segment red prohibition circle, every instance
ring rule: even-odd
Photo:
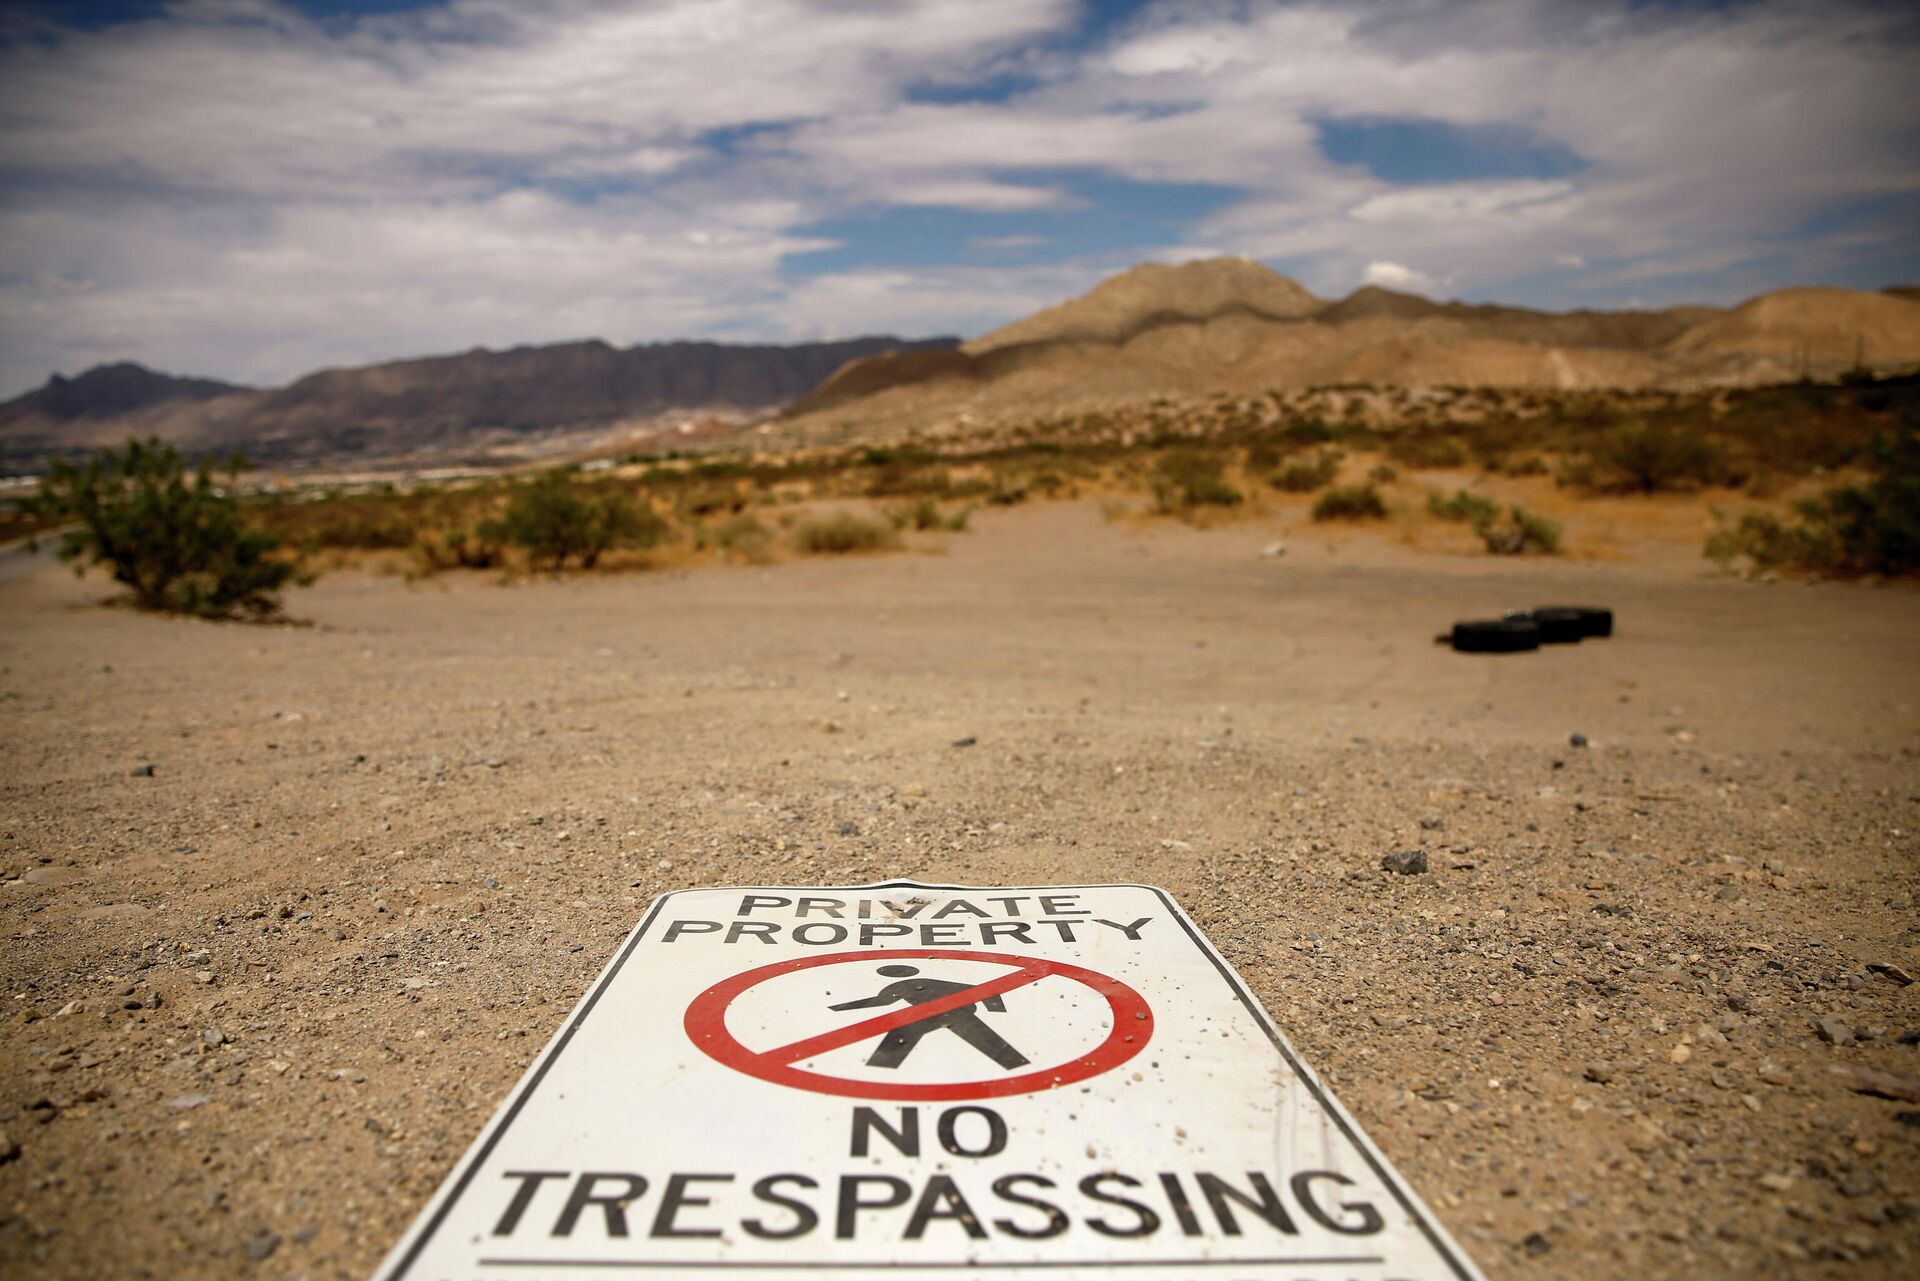
[[[698,995],[685,1012],[684,1027],[693,1044],[719,1063],[767,1082],[818,1093],[848,1097],[925,1102],[994,1098],[1058,1088],[1106,1072],[1130,1060],[1144,1048],[1154,1032],[1153,1013],[1144,998],[1125,983],[1096,971],[1057,961],[964,950],[926,949],[879,949],[867,951],[832,953],[772,963],[726,978]],[[995,1079],[948,1083],[891,1083],[832,1076],[790,1066],[796,1060],[885,1033],[897,1026],[937,1016],[937,1007],[958,1008],[1054,975],[1078,982],[1106,998],[1114,1024],[1107,1038],[1092,1051],[1053,1067]],[[908,958],[976,961],[1014,968],[1012,972],[937,1001],[877,1016],[769,1051],[751,1051],[729,1031],[724,1020],[733,1001],[746,991],[774,977],[828,965]]]

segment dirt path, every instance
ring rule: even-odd
[[[1920,1074],[1920,992],[1865,968],[1886,962],[1919,973],[1920,593],[1855,586],[1754,586],[1679,569],[1419,556],[1381,542],[1294,536],[1284,558],[1259,557],[1272,528],[1130,530],[1065,504],[991,516],[937,554],[521,584],[333,576],[291,599],[313,628],[212,626],[87,607],[106,587],[49,570],[0,585],[5,1020],[0,1043],[0,1170],[0,1270],[18,1276],[364,1276],[656,892],[709,883],[1148,881],[1171,889],[1492,1277],[1911,1276],[1920,1250],[1920,1107],[1852,1093],[1829,1067],[1849,1061]],[[1428,642],[1452,618],[1544,603],[1609,603],[1621,618],[1616,639],[1498,660],[1454,655]],[[1430,875],[1384,874],[1381,854],[1426,846]],[[1834,1046],[1809,1025],[1825,1015],[1848,1025]]]

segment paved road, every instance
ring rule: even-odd
[[[8,582],[20,578],[57,562],[56,541],[50,538],[41,540],[37,549],[30,549],[30,543],[20,542],[0,549],[0,582]]]

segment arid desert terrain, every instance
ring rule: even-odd
[[[917,535],[908,553],[519,581],[452,573],[414,583],[348,569],[288,595],[298,627],[207,624],[100,607],[110,585],[49,566],[0,583],[3,1019],[0,1036],[0,1272],[19,1277],[363,1277],[397,1236],[656,893],[701,884],[1148,882],[1171,890],[1491,1278],[1907,1277],[1920,1265],[1920,1104],[1861,1092],[1864,1068],[1920,1073],[1920,871],[1920,598],[1910,586],[1752,582],[1712,572],[1694,550],[1618,563],[1420,553],[1382,537],[1250,521],[1217,529],[1105,522],[1090,502],[984,512],[966,535]],[[1430,642],[1451,620],[1558,602],[1612,606],[1616,636],[1507,657],[1460,655]],[[1425,848],[1426,875],[1384,872],[1383,854]]]

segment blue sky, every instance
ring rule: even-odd
[[[1920,36],[1902,6],[1875,3],[1502,0],[1102,3],[1050,0],[452,0],[440,3],[122,0],[0,9],[0,356],[0,396],[108,359],[267,385],[323,365],[590,336],[621,343],[691,336],[782,342],[868,332],[974,334],[1075,293],[1136,262],[1234,254],[1258,259],[1332,298],[1368,282],[1430,294],[1559,308],[1731,302],[1779,285],[1820,282],[1871,288],[1920,277]]]

